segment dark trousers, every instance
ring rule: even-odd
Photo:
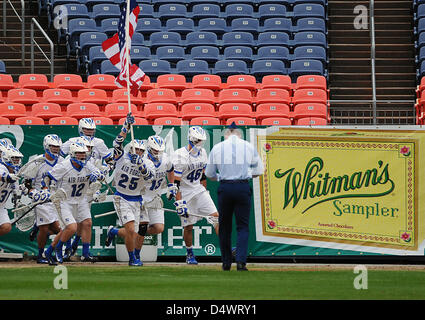
[[[223,264],[231,265],[232,261],[232,246],[231,242],[232,226],[233,212],[235,216],[237,236],[236,262],[246,262],[248,250],[249,227],[249,223],[251,204],[252,191],[248,182],[244,181],[245,182],[233,182],[229,183],[221,182],[218,189],[219,228],[219,238],[222,260]]]

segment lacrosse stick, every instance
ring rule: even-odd
[[[218,224],[218,217],[212,216],[210,215],[206,216],[195,214],[189,212],[188,214],[193,216],[206,219],[208,223],[214,226],[214,225]],[[176,210],[163,208],[164,211],[168,212],[172,212],[177,213],[177,211]]]
[[[24,165],[20,168],[17,174],[20,177],[24,177],[29,179],[34,178],[36,177],[38,167],[45,161],[45,159],[43,155],[38,155],[40,156],[36,156],[31,159]]]
[[[34,210],[31,210],[31,211],[21,218],[22,217],[17,215],[19,214],[15,214],[15,218],[16,220],[15,225],[17,229],[23,232],[25,232],[31,230],[34,225],[36,219],[36,215]],[[20,218],[22,219],[17,219]]]
[[[117,212],[115,211],[112,211],[108,212],[100,214],[94,215],[94,218],[98,218],[106,216],[115,214]],[[163,208],[161,209],[168,212],[172,212],[176,213],[176,210],[169,209]],[[153,207],[147,207],[149,208],[144,208],[147,209],[158,209]]]

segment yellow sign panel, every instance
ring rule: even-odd
[[[257,144],[267,170],[260,180],[263,235],[300,239],[407,250],[417,250],[419,240],[423,240],[423,235],[418,232],[419,203],[418,198],[420,173],[418,160],[425,133],[412,131],[359,131],[307,129],[281,129],[279,132],[265,136],[258,136]]]

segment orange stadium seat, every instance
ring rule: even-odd
[[[195,75],[192,79],[192,87],[195,88],[201,88],[210,89],[214,91],[222,90],[223,86],[223,85],[221,77],[217,75],[203,74],[198,74],[200,75]]]
[[[180,74],[166,74],[162,75],[158,75],[156,82],[157,88],[164,88],[176,90],[183,90],[187,88],[188,84],[184,75]]]
[[[47,102],[56,103],[60,105],[67,105],[76,101],[77,99],[73,97],[72,93],[70,89],[59,88],[56,88],[52,89],[47,89],[43,91],[43,95],[42,100],[43,102]]]
[[[49,119],[49,125],[78,125],[79,123],[78,119],[72,118],[74,117],[63,116],[61,117],[57,117]]]
[[[147,104],[152,103],[169,103],[177,105],[178,101],[174,90],[170,89],[161,89],[157,88],[155,89],[151,89],[147,91],[146,98],[146,102]]]
[[[220,104],[231,103],[241,103],[250,104],[253,102],[253,98],[250,90],[246,89],[222,89],[219,93],[218,99],[218,103]]]
[[[182,119],[177,117],[162,117],[160,118],[156,118],[154,121],[153,125],[182,125]]]
[[[241,126],[247,126],[256,125],[256,120],[252,118],[246,117],[232,117],[234,118],[229,118],[227,119],[225,124],[228,126],[229,125],[233,123],[231,122],[235,122],[236,125]]]
[[[11,75],[7,74],[0,74],[0,90],[2,91],[6,91],[7,93],[7,90],[13,89],[15,88],[15,84]]]
[[[96,125],[112,125],[114,124],[112,119],[105,117],[93,117],[93,121],[94,121]]]
[[[261,89],[273,88],[280,89],[284,89],[290,91],[292,90],[292,85],[290,76],[286,75],[268,75],[263,77],[260,86]]]
[[[328,112],[327,107],[325,104],[319,103],[301,103],[294,106],[293,117],[296,120],[300,118],[309,117],[318,117],[327,119],[328,117]]]
[[[180,102],[183,104],[192,103],[208,103],[212,105],[214,105],[216,101],[215,94],[214,96],[214,91],[210,89],[200,88],[194,88],[190,89],[187,89],[183,90],[180,98]]]
[[[77,103],[72,103],[67,106],[66,116],[72,117],[78,119],[84,118],[87,117],[94,117],[101,116],[99,106],[96,104],[92,103],[76,102]]]
[[[258,88],[258,84],[256,83],[256,79],[254,76],[250,75],[230,75],[227,79],[226,88],[236,88],[247,89],[252,91],[257,89]]]
[[[275,117],[284,118],[289,118],[290,116],[290,109],[289,105],[281,103],[264,103],[259,105],[258,105],[256,109],[256,119],[261,121],[265,118]]]
[[[304,117],[306,118],[301,118],[297,120],[296,120],[295,124],[298,125],[309,126],[313,126],[317,125],[324,126],[328,124],[328,123],[327,119],[315,117]]]
[[[89,75],[87,78],[87,88],[94,89],[111,90],[115,90],[119,88],[116,84],[115,81],[115,76],[107,74],[92,74],[94,75]]]
[[[110,103],[105,106],[105,116],[110,118],[113,120],[118,120],[125,117],[129,112],[129,107],[127,103]],[[132,104],[131,105],[131,110],[133,115],[137,115],[138,111],[136,105]]]
[[[138,89],[142,92],[144,92],[146,91],[154,88],[155,87],[153,83],[151,83],[150,77],[147,75],[145,75],[144,80],[140,88]]]
[[[0,125],[10,125],[10,120],[8,118],[4,117],[0,117]]]
[[[109,101],[105,90],[101,89],[82,89],[78,91],[78,100],[79,102],[88,103],[92,103],[100,105],[104,105],[108,103]]]
[[[264,89],[257,90],[257,94],[255,100],[256,104],[259,105],[266,103],[282,103],[287,104],[289,105],[291,101],[290,94],[287,90],[283,89],[273,88],[268,88]]]
[[[58,117],[63,115],[62,113],[61,106],[58,104],[54,103],[40,102],[42,103],[37,103],[32,105],[32,115],[38,117],[45,119],[45,120],[54,117]]]
[[[115,89],[112,93],[112,100],[111,98],[112,103],[128,103],[128,92],[126,88],[118,88],[120,89]],[[145,98],[144,100],[141,96],[140,90],[137,96],[134,96],[134,95],[130,93],[130,99],[131,103],[136,105],[139,106],[143,105]]]
[[[219,106],[218,117],[222,120],[227,120],[228,118],[237,117],[252,117],[254,116],[251,105],[242,103],[224,103],[226,104],[222,104]]]
[[[21,74],[18,79],[18,87],[20,88],[24,88],[33,89],[38,91],[39,90],[49,89],[50,87],[48,80],[46,75],[42,74]]]
[[[41,98],[37,97],[37,92],[33,89],[19,88],[15,88],[17,89],[10,89],[8,92],[8,100],[6,101],[12,102],[21,103],[25,105],[32,105],[32,104],[40,102]]]
[[[145,105],[144,110],[144,116],[148,121],[152,121],[156,118],[163,117],[178,117],[178,113],[177,109],[175,105],[170,103],[150,103]]]
[[[10,119],[8,120],[12,120],[19,117],[27,116],[26,112],[26,108],[24,104],[10,102],[0,103],[0,116]]]
[[[83,83],[81,76],[76,74],[59,74],[54,76],[53,82],[53,86],[54,88],[63,89],[67,89],[73,91],[83,89],[87,86]]]
[[[182,104],[181,115],[182,119],[185,120],[191,120],[192,118],[199,117],[216,117],[216,113],[215,108],[212,104],[206,103],[188,103],[183,105]]]
[[[147,125],[149,124],[147,120],[144,118],[138,117],[134,117],[135,121],[134,125]],[[119,125],[123,125],[123,124],[126,119],[127,118],[121,118],[118,122]]]
[[[195,117],[190,120],[190,125],[192,126],[197,125],[201,126],[206,125],[219,125],[221,124],[219,119],[215,117]]]
[[[318,89],[299,89],[294,91],[294,94],[292,99],[292,103],[295,105],[301,103],[313,103],[315,102],[320,103],[327,104],[327,94],[325,91]]]
[[[14,124],[17,125],[44,125],[45,123],[44,119],[43,119],[39,117],[30,116],[26,116],[24,117],[20,117],[16,118]]]
[[[320,75],[300,75],[302,76],[298,76],[298,77],[295,84],[295,90],[302,89],[321,89],[326,91],[327,89],[327,82],[325,77]]]
[[[263,125],[270,126],[268,125],[277,126],[292,125],[292,121],[288,118],[280,117],[268,117],[270,118],[265,118],[261,120],[261,125]]]

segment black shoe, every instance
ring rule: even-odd
[[[29,237],[30,241],[34,241],[36,239],[39,229],[37,225],[35,223],[29,235]]]
[[[237,271],[248,271],[248,269],[246,267],[246,263],[241,262],[237,262]]]
[[[85,256],[81,256],[80,260],[82,261],[80,262],[89,262],[94,263],[98,261],[98,259],[89,254],[90,255]]]
[[[230,271],[231,267],[231,264],[224,264],[223,262],[222,266],[222,270],[225,271]]]

